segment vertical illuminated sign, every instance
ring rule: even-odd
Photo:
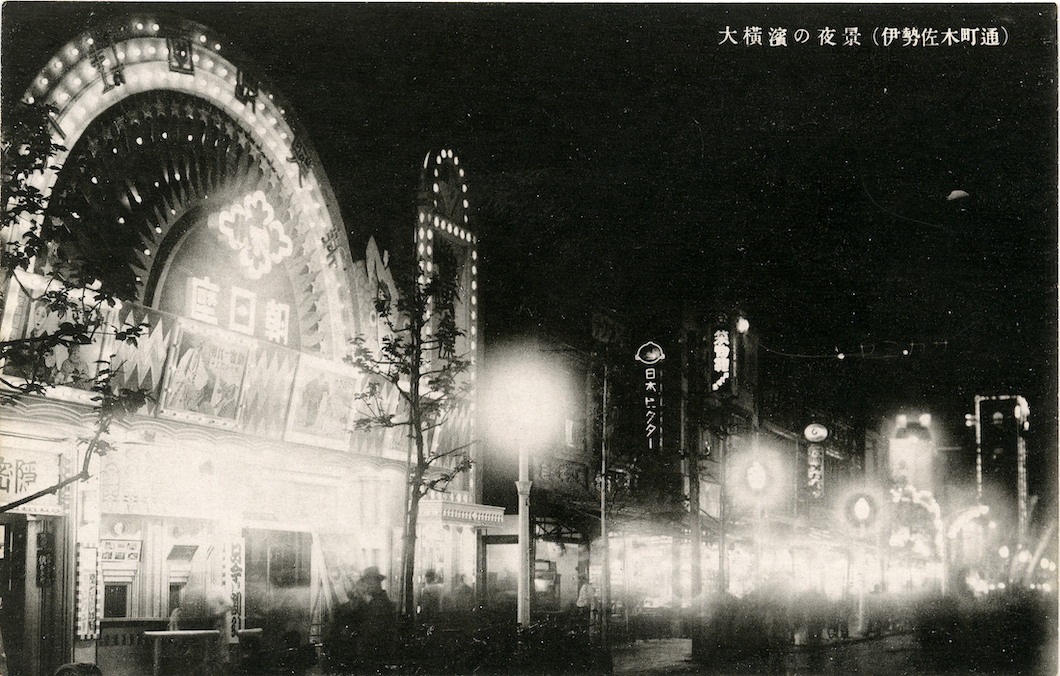
[[[824,465],[824,448],[821,444],[813,443],[808,446],[807,483],[811,497],[820,498],[823,493]]]
[[[644,434],[647,445],[649,451],[657,451],[662,446],[662,401],[661,362],[665,359],[665,355],[661,347],[655,342],[650,341],[643,344],[636,352],[635,359],[644,365],[644,383],[643,387],[645,414]]]
[[[718,329],[713,332],[712,343],[711,390],[715,393],[728,393],[731,389],[732,363],[732,356],[731,333],[726,329]]]

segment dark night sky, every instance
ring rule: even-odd
[[[1039,424],[1038,453],[1056,451],[1057,309],[1057,66],[1055,5],[773,5],[279,4],[169,3],[145,7],[197,21],[220,32],[259,66],[295,106],[338,196],[348,229],[355,234],[412,221],[418,165],[428,150],[452,146],[466,167],[481,239],[483,316],[488,337],[503,335],[513,313],[532,314],[545,305],[575,317],[589,304],[628,313],[671,308],[681,299],[739,301],[771,353],[814,356],[875,349],[873,359],[826,360],[801,358],[824,387],[889,404],[912,400],[938,406],[959,421],[975,394],[1023,393]],[[9,2],[3,8],[3,82],[6,102],[19,93],[47,56],[95,20],[145,6]],[[873,45],[873,28],[1005,28],[1005,46],[886,47]],[[758,25],[809,29],[810,42],[779,48],[719,45],[719,31]],[[862,47],[820,47],[817,29],[860,27]],[[944,199],[957,188],[971,195],[957,202]],[[893,358],[897,351],[912,344],[913,359]]]

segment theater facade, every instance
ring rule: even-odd
[[[232,643],[254,631],[270,640],[295,631],[303,643],[318,640],[329,609],[365,567],[379,566],[396,601],[399,573],[408,442],[403,429],[355,431],[356,398],[367,379],[346,361],[357,337],[377,346],[385,332],[373,306],[380,295],[397,296],[389,255],[373,236],[343,222],[323,168],[290,103],[223,38],[201,24],[138,14],[78,34],[43,65],[23,98],[53,104],[53,141],[64,146],[50,171],[34,180],[49,200],[48,218],[64,218],[82,255],[135,290],[135,299],[106,309],[114,327],[148,326],[134,346],[102,331],[90,345],[54,348],[45,365],[48,390],[4,411],[0,434],[0,505],[31,494],[77,472],[96,416],[90,385],[102,361],[117,370],[116,386],[149,391],[151,403],[112,430],[113,450],[92,461],[90,478],[0,515],[3,533],[0,623],[10,674],[39,676],[66,662],[96,662],[107,676],[151,672],[151,633],[175,626],[195,627],[217,602],[229,608],[222,633]],[[452,150],[425,151],[416,224],[395,224],[393,239],[406,235],[425,274],[454,274],[461,290],[452,310],[463,333],[456,350],[474,359],[477,346],[477,236],[468,218],[464,171]],[[430,496],[421,511],[418,568],[476,582],[482,535],[502,522],[503,508],[481,505],[476,465],[445,492]],[[40,299],[49,286],[46,274],[19,273],[3,291],[2,338],[15,340],[53,330],[60,320]],[[431,439],[435,445],[472,443],[475,438],[472,404]]]

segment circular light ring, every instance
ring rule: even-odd
[[[277,167],[289,167],[283,176],[303,186],[294,192],[293,206],[300,222],[323,203],[327,213],[300,225],[317,230],[317,236],[306,238],[311,271],[320,276],[324,307],[321,314],[329,319],[322,352],[341,358],[352,332],[352,324],[342,321],[342,308],[349,306],[352,293],[347,271],[328,266],[329,255],[321,236],[330,231],[332,240],[346,250],[345,260],[352,260],[346,235],[329,182],[319,174],[319,159],[291,113],[292,108],[268,88],[263,78],[257,77],[258,93],[254,111],[233,96],[239,67],[217,53],[220,41],[202,43],[197,37],[214,33],[190,22],[167,27],[167,35],[190,38],[194,55],[208,53],[213,69],[195,67],[192,74],[169,71],[167,40],[126,29],[138,21],[153,34],[158,31],[157,24],[149,20],[123,19],[110,26],[114,49],[125,54],[123,69],[126,83],[106,90],[97,70],[89,60],[92,48],[105,50],[108,61],[114,58],[113,49],[92,37],[107,34],[107,29],[82,34],[60,49],[33,81],[23,98],[52,103],[59,111],[55,117],[57,142],[71,149],[90,122],[108,108],[137,93],[154,89],[171,89],[208,100],[245,128],[255,130],[257,116],[275,117],[276,123],[261,130],[256,139]],[[37,183],[47,197],[68,154],[64,151],[54,158],[54,168]],[[296,143],[301,154],[309,159],[309,167],[303,168],[287,161],[296,155]],[[128,59],[133,46],[140,50],[139,62]],[[56,62],[63,64],[61,76],[50,71]],[[111,78],[113,64],[104,69]],[[81,114],[70,115],[76,105]]]

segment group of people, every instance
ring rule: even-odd
[[[433,623],[442,612],[449,616],[458,615],[472,610],[475,605],[475,598],[474,591],[466,582],[463,574],[457,574],[450,589],[446,590],[441,577],[433,569],[426,571],[424,577],[424,583],[419,593],[417,607],[420,622]]]
[[[324,638],[323,667],[328,673],[375,673],[394,659],[396,631],[396,607],[381,585],[386,578],[376,566],[369,566],[361,574],[359,578],[345,589],[347,600],[334,606]],[[463,612],[470,612],[475,606],[474,590],[465,580],[463,575],[455,575],[448,590],[443,584],[442,578],[433,570],[428,570],[417,595],[417,621],[432,625],[442,616],[457,617]]]

